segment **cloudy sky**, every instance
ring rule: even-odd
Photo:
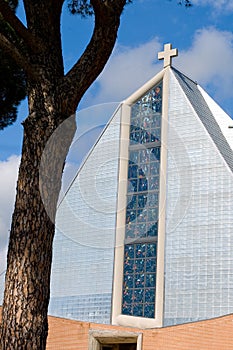
[[[187,9],[177,5],[177,0],[134,0],[133,4],[127,6],[123,14],[117,42],[113,53],[107,65],[101,75],[85,95],[78,108],[78,135],[70,156],[70,160],[76,154],[78,164],[90,147],[90,140],[93,142],[118,102],[124,99],[145,82],[162,69],[162,62],[157,60],[157,52],[163,50],[163,44],[170,42],[179,50],[179,56],[173,60],[173,65],[199,83],[220,105],[229,115],[233,117],[233,101],[232,97],[233,81],[233,0],[193,0],[194,7]],[[19,108],[19,115],[17,123],[1,132],[0,145],[0,266],[4,255],[15,193],[15,186],[20,155],[22,136],[22,129],[21,122],[27,117],[27,105],[25,101]],[[63,50],[66,70],[70,68],[85,47],[90,37],[93,26],[92,19],[83,20],[76,16],[71,16],[64,7],[62,19]],[[71,165],[67,169],[68,179],[74,173]],[[20,18],[24,17],[21,7],[18,11]]]

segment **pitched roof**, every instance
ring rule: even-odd
[[[207,103],[208,95],[204,93],[202,89],[198,85],[198,84],[173,67],[172,70],[174,74],[185,94],[189,100],[197,115],[212,139],[222,156],[233,173],[233,151],[229,144],[229,140],[226,139],[226,133],[223,133],[223,128],[220,127],[221,121],[218,117],[218,123],[215,115],[214,108],[210,109],[211,102]],[[230,124],[231,118],[229,117],[229,126]],[[226,121],[226,114],[225,119]]]

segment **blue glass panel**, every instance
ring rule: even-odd
[[[159,188],[159,177],[157,176],[150,176],[148,180],[150,181],[148,181],[149,183],[149,190],[158,190]]]
[[[138,177],[141,178],[146,177],[146,175],[142,168],[139,168],[138,171]]]
[[[144,310],[144,316],[148,318],[154,318],[155,316],[155,305],[154,303],[150,303],[149,305],[149,303],[145,305]]]
[[[148,303],[156,301],[155,300],[155,289],[153,288],[147,288],[145,291],[145,298]]]
[[[143,223],[144,221],[144,224],[147,220],[147,211],[145,210],[141,212],[140,213],[137,218],[137,222],[139,223]]]
[[[143,128],[147,130],[150,130],[151,126],[151,119],[147,116],[145,117],[143,117]]]
[[[149,192],[147,198],[147,206],[152,207],[158,206],[158,203],[159,197],[158,193],[154,192],[154,193]]]
[[[155,282],[156,276],[155,278],[155,273],[153,274],[146,274],[146,285],[144,286],[149,287],[155,287]]]
[[[137,143],[141,142],[140,141],[140,129],[137,127],[131,129],[130,138],[132,144]]]
[[[132,309],[133,311],[132,306],[133,305],[128,305],[125,303],[123,303],[122,309],[122,313],[126,315],[132,315]]]
[[[138,195],[138,202],[137,204],[139,208],[144,208],[147,202],[147,195]]]
[[[147,179],[145,178],[139,178],[138,189],[138,191],[147,191],[148,187]]]
[[[149,152],[146,148],[145,150],[141,150],[139,151],[140,157],[140,162],[142,163],[146,163],[150,161],[150,150]]]
[[[143,304],[141,303],[136,303],[138,304],[134,304],[133,307],[133,315],[135,316],[139,316],[137,317],[143,316]]]
[[[152,95],[152,100],[153,102],[152,101],[153,110],[157,112],[161,112],[162,104],[162,91],[161,86],[156,86],[154,90],[153,89],[151,93]]]
[[[134,245],[125,245],[125,257],[134,258]]]
[[[150,259],[146,259],[146,272],[156,272],[156,259],[154,258],[148,258]]]
[[[150,134],[145,130],[143,131],[141,131],[140,136],[139,142],[142,143],[150,142]]]
[[[160,132],[158,136],[158,133],[154,130],[152,130],[150,136],[150,141],[148,142],[160,142]]]
[[[147,231],[146,229],[147,227],[145,223],[140,224],[142,223],[138,224],[137,225],[137,236],[140,237],[146,237],[147,235]]]
[[[135,166],[135,164],[131,162],[131,163],[128,169],[128,179],[137,178],[137,168],[138,168],[136,164]]]
[[[135,195],[129,195],[127,199],[127,209],[135,209],[136,211],[137,205],[137,196]]]
[[[151,117],[151,127],[152,129],[156,129],[156,128],[160,129],[161,123],[161,115],[157,113],[154,113]]]
[[[149,164],[145,163],[144,164],[140,164],[140,168],[145,175],[146,176],[148,176],[149,168]]]
[[[125,251],[122,313],[129,315],[154,318],[156,274],[156,243],[158,232],[158,214],[160,159],[161,116],[162,104],[162,83],[160,83],[134,104],[131,109],[130,145],[129,150],[128,179],[128,190],[127,199],[125,239],[126,237]],[[135,239],[142,243],[129,244],[130,240]],[[150,243],[146,241],[150,239]]]
[[[148,209],[148,221],[152,221],[154,222],[158,220],[158,212],[157,208],[152,208],[154,209]]]
[[[158,128],[157,128],[152,131],[153,133],[153,134],[157,140],[160,140],[161,136],[161,130]]]
[[[136,289],[134,292],[134,303],[142,303],[144,298],[144,289]]]
[[[160,161],[160,148],[151,148],[150,151],[150,157],[151,161]]]
[[[136,218],[136,211],[132,209],[128,210],[127,209],[126,218],[126,223],[130,223],[134,221]]]
[[[139,258],[146,255],[146,244],[137,244],[136,247],[136,257]]]
[[[153,244],[148,244],[147,247],[147,257],[156,257],[156,243],[151,243]]]
[[[139,152],[137,151],[130,151],[129,156],[131,162],[137,164],[139,160]]]
[[[124,288],[126,289],[133,288],[133,283],[134,279],[133,275],[125,275],[124,278]]]
[[[123,295],[123,302],[127,302],[125,303],[130,304],[133,302],[133,289],[125,289]]]
[[[147,227],[147,236],[150,237],[156,237],[158,234],[158,224],[156,223],[154,224],[149,224]]]
[[[131,119],[136,119],[137,118],[137,114],[139,113],[138,107],[138,103],[137,103],[133,105],[131,111]]]
[[[146,255],[153,255],[155,252],[155,244],[147,244],[129,244],[125,246],[124,280],[123,285],[123,305],[122,310],[123,314],[132,314],[136,316],[143,316],[147,317],[145,313],[146,305],[150,305],[147,303],[154,303],[155,299],[156,267],[156,257],[146,257]],[[133,304],[133,308],[131,308],[131,304]],[[154,312],[152,310],[152,315]],[[149,311],[146,312],[149,314]]]
[[[136,225],[131,223],[127,225],[126,226],[126,232],[125,234],[126,238],[134,238],[135,236]]]
[[[134,271],[134,260],[132,260],[128,258],[128,260],[127,258],[124,262],[124,273],[125,275],[130,274],[132,274]]]
[[[138,273],[144,272],[145,268],[145,259],[137,259],[135,262],[135,272]]]
[[[145,274],[143,273],[141,274],[135,274],[135,288],[143,288],[145,285]]]
[[[153,175],[157,175],[159,174],[160,164],[157,162],[151,162],[150,165],[150,174]]]
[[[148,244],[147,247],[146,256],[151,257],[155,257],[156,255],[156,243],[150,243],[152,244]]]
[[[138,180],[137,179],[131,180],[132,179],[128,180],[128,190],[129,194],[131,192],[137,192],[138,182]]]

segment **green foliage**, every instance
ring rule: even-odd
[[[187,8],[194,6],[193,5],[191,0],[177,0],[177,4],[179,5],[183,5]],[[173,0],[167,0],[171,2]]]
[[[93,9],[91,5],[90,4],[89,0],[69,0],[68,5],[68,7],[71,13],[74,14],[79,14],[83,17],[86,17],[94,14]]]
[[[12,124],[16,121],[17,115],[17,107],[21,101],[25,98],[26,94],[26,86],[23,71],[15,65],[14,61],[6,56],[1,50],[0,52],[0,105],[0,130],[4,129],[7,126]]]
[[[7,57],[4,52],[0,50],[0,120],[0,130],[5,128],[5,127],[14,123],[17,117],[17,107],[21,101],[25,98],[26,94],[26,86],[25,77],[23,71],[18,67],[16,65],[13,60]],[[72,14],[78,14],[85,18],[94,14],[93,8],[89,0],[68,0],[68,8]],[[6,35],[12,42],[18,42],[15,34],[9,26],[0,19],[0,28],[2,32],[6,33]],[[186,7],[191,7],[192,4],[191,0],[177,0],[179,5],[183,5]],[[18,4],[18,0],[8,0],[8,3],[14,12]],[[132,0],[128,0],[126,3],[128,4],[134,1]],[[108,1],[114,1],[112,0],[102,0],[103,2]]]
[[[191,0],[181,0],[179,1],[178,2],[179,5],[184,5],[186,7],[190,7],[194,5],[192,4]]]
[[[21,101],[25,98],[26,94],[26,88],[25,77],[23,71],[16,65],[14,61],[10,58],[0,49],[0,130],[4,129],[7,126],[12,124],[16,121],[17,115],[17,107]],[[0,20],[0,29],[7,37],[15,42],[16,38],[15,34],[11,28],[4,21]],[[8,3],[14,12],[16,8],[19,0],[9,0]]]
[[[68,0],[68,7],[71,13],[74,14],[78,14],[85,18],[94,14],[93,8],[91,4],[90,5],[90,0]],[[125,3],[128,4],[132,2],[132,0],[129,0]],[[109,0],[102,0],[104,2]],[[110,0],[110,1],[114,1],[112,0]]]

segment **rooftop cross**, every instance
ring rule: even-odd
[[[164,51],[158,53],[158,58],[159,60],[164,59],[164,68],[168,67],[166,66],[171,66],[172,61],[172,57],[178,56],[178,49],[172,49],[172,44],[169,43],[164,45]]]

